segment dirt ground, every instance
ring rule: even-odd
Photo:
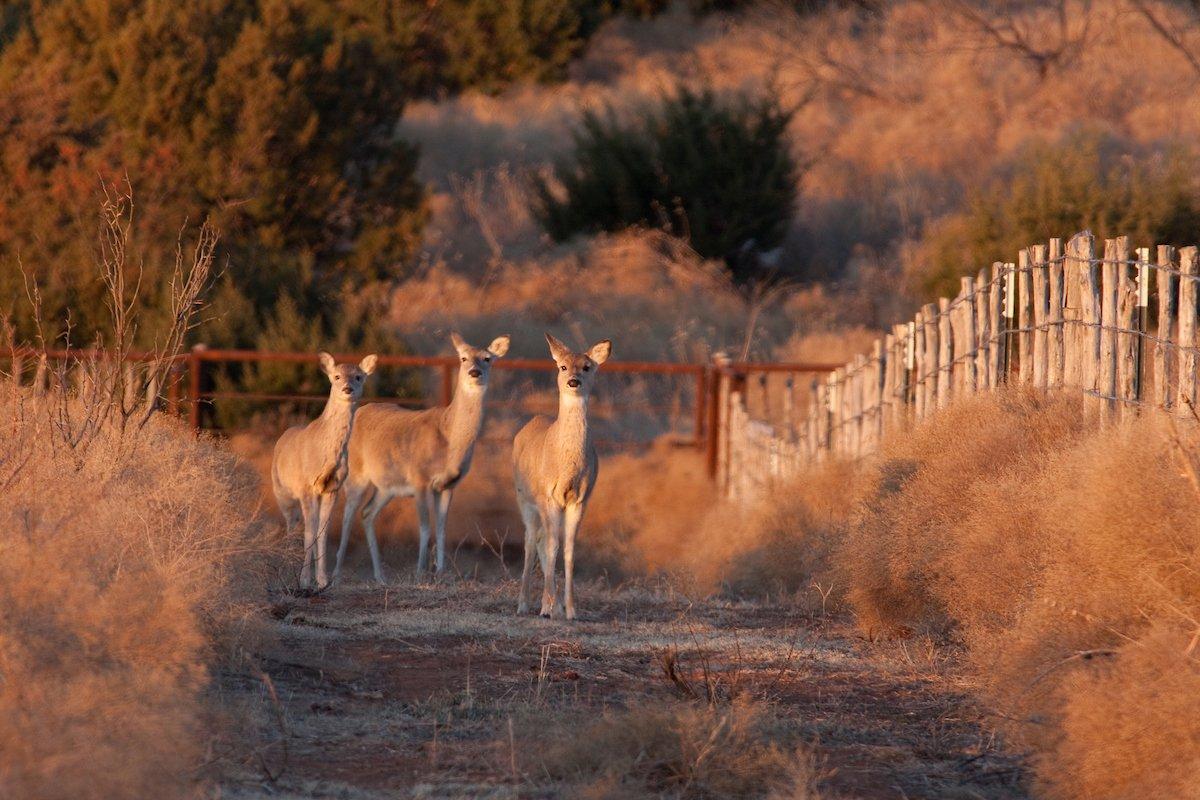
[[[841,618],[797,611],[794,605],[691,599],[664,582],[610,586],[590,581],[579,590],[580,620],[573,623],[515,616],[516,582],[500,574],[420,583],[402,579],[385,589],[352,580],[312,598],[281,597],[273,610],[273,629],[250,659],[255,667],[222,675],[219,686],[227,706],[241,709],[240,739],[219,744],[219,796],[229,798],[572,797],[577,791],[537,765],[549,731],[575,731],[563,721],[596,719],[608,711],[661,703],[700,704],[747,696],[769,707],[778,723],[779,740],[813,753],[815,787],[822,798],[1025,798],[1022,761],[1003,751],[1000,739],[955,673],[953,654],[928,642],[874,643],[865,641]]]

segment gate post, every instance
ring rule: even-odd
[[[189,406],[189,420],[191,428],[195,433],[199,433],[201,426],[200,399],[201,389],[201,355],[207,348],[206,344],[198,343],[193,346],[188,354],[189,376],[188,394]]]

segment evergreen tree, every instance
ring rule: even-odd
[[[702,257],[724,259],[736,280],[745,281],[755,276],[755,253],[772,249],[781,242],[793,213],[798,170],[787,146],[786,129],[791,117],[772,97],[720,99],[714,92],[683,89],[631,125],[620,122],[611,108],[606,114],[586,113],[575,137],[575,152],[556,166],[556,178],[562,190],[545,180],[538,183],[541,222],[552,237],[561,241],[581,232],[613,231],[633,226],[662,227],[687,240]]]

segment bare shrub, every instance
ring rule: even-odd
[[[946,605],[946,592],[939,592],[943,559],[958,535],[961,519],[969,512],[979,491],[997,476],[1069,443],[1086,428],[1079,400],[1073,396],[1041,396],[1016,392],[971,398],[952,405],[906,435],[895,437],[881,452],[862,520],[850,530],[838,559],[838,568],[861,627],[871,635],[913,627],[942,630],[951,622]],[[1003,526],[1004,515],[994,518]]]
[[[804,752],[790,752],[778,745],[777,724],[766,705],[739,700],[722,707],[686,704],[653,704],[626,710],[611,710],[579,729],[580,719],[570,720],[570,730],[544,731],[539,753],[526,767],[569,785],[572,796],[594,798],[629,798],[651,796],[679,798],[723,798],[766,797],[815,798],[810,787],[813,778],[811,760]]]
[[[853,464],[837,462],[821,465],[788,483],[774,487],[767,499],[750,509],[722,505],[714,510],[692,533],[681,552],[680,568],[696,579],[699,587],[710,591],[721,590],[736,596],[754,597],[789,596],[811,609],[831,610],[841,600],[844,588],[832,574],[832,556],[843,541],[865,485],[860,470]]]
[[[19,374],[0,380],[0,491],[0,549],[7,572],[0,595],[0,785],[7,796],[38,798],[128,798],[193,796],[209,719],[204,697],[210,662],[233,653],[241,633],[255,624],[249,610],[262,598],[271,542],[258,516],[253,473],[210,440],[197,438],[179,421],[154,413],[166,370],[183,343],[210,275],[216,233],[204,225],[190,259],[179,253],[159,336],[140,336],[156,345],[150,363],[138,369],[128,360],[138,325],[136,310],[141,271],[130,237],[132,201],[128,194],[108,194],[103,205],[99,270],[113,321],[106,354],[61,359],[50,386],[22,387]],[[42,324],[38,290],[32,287],[34,315]],[[49,361],[44,341],[40,363]]]
[[[0,583],[0,674],[0,783],[16,797],[63,798],[178,797],[190,786],[204,743],[202,692],[207,682],[207,663],[230,647],[262,588],[261,574],[250,568],[264,553],[264,532],[256,518],[253,479],[234,457],[193,436],[182,424],[156,416],[139,430],[121,434],[115,420],[104,426],[83,453],[64,446],[28,395],[6,385],[0,411],[9,435],[0,440],[0,464],[21,457],[21,469],[11,476],[0,512],[0,546],[8,577]]]
[[[1190,796],[1200,755],[1200,725],[1193,700],[1200,685],[1200,583],[1196,581],[1200,557],[1200,495],[1179,460],[1196,452],[1195,431],[1181,438],[1168,421],[1155,414],[1100,430],[1089,424],[1077,398],[1005,394],[961,402],[887,446],[884,459],[871,468],[873,488],[861,520],[854,524],[836,558],[836,570],[849,581],[851,604],[867,632],[920,628],[948,631],[963,641],[979,687],[1011,722],[1012,733],[1033,751],[1042,793],[1054,798],[1117,798]]]
[[[1062,735],[1052,752],[1042,759],[1042,774],[1051,796],[1066,798],[1100,798],[1193,797],[1200,775],[1197,756],[1200,751],[1200,663],[1195,656],[1195,633],[1161,620],[1111,658],[1098,658],[1067,672],[1057,693],[1062,700]]]
[[[1038,517],[1026,536],[1042,541],[1043,558],[1025,566],[1023,580],[1031,589],[1026,602],[1015,607],[1011,627],[987,646],[974,647],[980,669],[995,670],[989,686],[1011,716],[1042,721],[1021,731],[1043,753],[1039,775],[1051,796],[1113,798],[1187,795],[1188,771],[1178,766],[1200,760],[1200,725],[1186,707],[1197,686],[1198,665],[1195,642],[1200,634],[1200,586],[1196,579],[1200,558],[1200,496],[1179,469],[1176,446],[1163,419],[1152,417],[1090,436],[1075,447],[1047,458],[1032,498]]]
[[[665,440],[660,440],[645,453],[615,455],[604,460],[595,492],[589,504],[583,546],[592,550],[601,561],[620,574],[635,575],[674,568],[693,545],[696,532],[715,503],[702,454],[691,448],[680,448]]]

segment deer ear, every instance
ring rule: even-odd
[[[457,352],[470,347],[466,341],[455,331],[451,333],[450,337],[453,345]]]
[[[371,375],[375,370],[378,358],[376,354],[370,354],[361,361],[359,367],[367,375]]]
[[[555,360],[560,360],[570,355],[570,349],[563,343],[548,332],[544,334],[547,341],[552,355]]]
[[[508,352],[510,345],[510,335],[502,335],[494,339],[488,347],[488,351],[493,355],[497,357],[503,357]]]
[[[606,339],[594,344],[587,353],[588,357],[592,359],[597,365],[602,364],[610,357],[612,344],[611,341]]]
[[[326,375],[332,375],[336,365],[334,358],[327,352],[323,351],[319,353],[319,361],[322,368]]]

